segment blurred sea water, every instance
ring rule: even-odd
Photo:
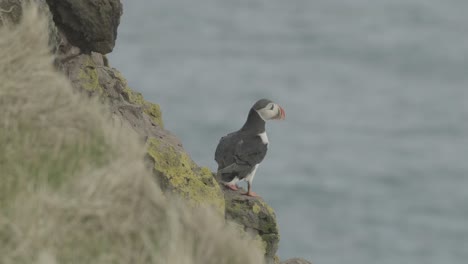
[[[266,126],[270,142],[268,155],[257,171],[253,187],[276,211],[281,231],[280,258],[302,257],[321,264],[393,264],[468,263],[468,1],[460,0],[352,0],[289,0],[197,0],[144,0],[137,1],[123,0],[124,10],[116,47],[110,58],[111,65],[121,70],[132,88],[143,93],[146,99],[161,104],[166,127],[182,139],[184,146],[199,165],[215,168],[214,151],[220,137],[241,127],[252,104],[259,98],[270,98],[285,107],[287,118],[284,122],[271,122]]]

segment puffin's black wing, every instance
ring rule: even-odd
[[[215,152],[215,160],[218,164],[218,170],[222,169],[234,162],[234,155],[237,144],[240,141],[239,132],[235,132],[227,135],[221,138]]]
[[[267,152],[267,145],[262,142],[261,138],[257,135],[251,135],[242,131],[237,131],[239,132],[232,133],[222,138],[219,143],[215,153],[215,159],[218,164],[218,174],[221,174],[223,181],[230,181],[236,176],[240,179],[245,178],[253,169],[253,168],[263,160]]]

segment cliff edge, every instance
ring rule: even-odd
[[[268,263],[280,263],[276,254],[279,241],[279,233],[274,210],[261,199],[243,196],[220,187],[208,168],[198,166],[184,149],[179,139],[164,128],[162,114],[159,105],[145,100],[143,96],[129,87],[125,79],[117,69],[111,67],[105,55],[113,50],[117,37],[117,30],[123,10],[119,0],[104,0],[100,1],[88,0],[75,1],[69,0],[36,0],[49,18],[49,40],[51,52],[55,54],[55,65],[69,80],[74,90],[101,102],[108,111],[110,120],[117,126],[135,131],[146,150],[146,165],[151,168],[154,179],[167,197],[181,197],[194,209],[206,206],[213,208],[230,223],[247,236],[258,241]],[[0,25],[19,23],[21,16],[21,0],[0,0]]]

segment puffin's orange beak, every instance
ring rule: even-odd
[[[277,105],[279,106],[278,115],[277,114],[276,119],[280,120],[284,120],[285,118],[285,113],[284,109],[281,106]]]

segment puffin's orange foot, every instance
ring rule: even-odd
[[[238,189],[237,185],[235,184],[225,184],[226,187],[234,191],[237,191]]]
[[[242,195],[246,195],[252,197],[260,197],[254,192],[250,191],[245,193]]]

